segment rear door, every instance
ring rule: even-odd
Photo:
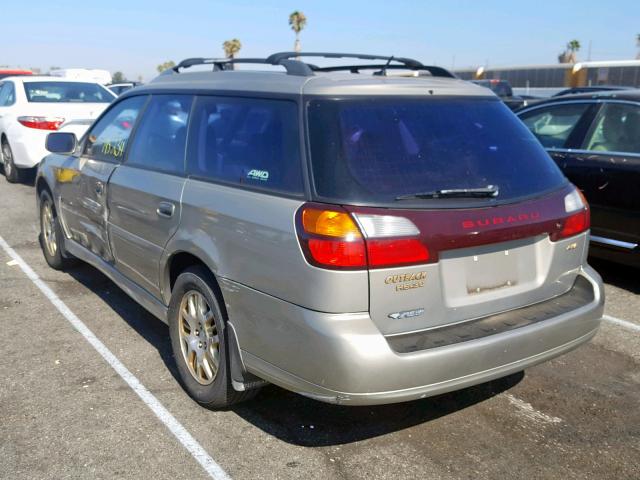
[[[640,105],[633,102],[611,101],[591,101],[588,110],[584,101],[571,101],[531,109],[521,114],[520,118],[537,137],[570,181],[582,190],[591,206],[593,240],[600,243],[624,245],[620,248],[634,249],[640,242],[640,199],[634,191],[640,180]]]
[[[612,241],[622,248],[626,245],[630,250],[640,243],[640,198],[637,189],[640,184],[640,105],[635,103],[613,102],[605,102],[601,106],[587,133],[569,154],[575,164],[580,165],[580,170],[584,172],[579,178],[573,171],[566,171],[567,176],[578,184],[587,175],[590,181],[584,185],[584,192],[592,208],[592,231],[594,241],[611,245]]]
[[[153,95],[139,123],[125,162],[110,178],[108,203],[110,212],[110,235],[117,268],[124,274],[150,292],[159,296],[159,261],[165,245],[178,228],[181,215],[181,198],[185,180],[185,150],[188,124],[193,97],[189,95]]]
[[[592,172],[585,169],[581,160],[577,159],[570,152],[569,148],[581,142],[599,107],[598,103],[586,101],[575,101],[570,102],[561,102],[532,109],[520,114],[520,118],[545,148],[549,154],[560,167],[568,178],[582,190],[590,188],[594,181]]]
[[[63,166],[57,169],[56,174],[60,196],[60,208],[64,226],[73,239],[80,243],[107,262],[112,262],[113,258],[107,234],[107,223],[108,213],[106,200],[108,180],[113,172],[123,160],[129,138],[139,113],[147,100],[146,96],[130,97],[115,105],[92,127],[78,156],[69,156]]]

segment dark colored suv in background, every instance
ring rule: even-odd
[[[520,111],[518,115],[539,140],[568,178],[582,190],[592,208],[592,222],[591,253],[596,256],[640,267],[640,159],[640,90],[624,90],[557,97]]]
[[[562,354],[591,339],[600,324],[604,299],[600,276],[585,263],[589,233],[589,207],[522,123],[488,90],[460,80],[442,68],[425,66],[412,59],[350,54],[308,54],[300,56],[377,60],[375,75],[349,73],[362,68],[352,65],[320,67],[294,59],[301,55],[287,51],[264,59],[189,59],[152,82],[121,95],[79,141],[70,133],[51,133],[47,142],[51,154],[42,161],[36,178],[44,256],[53,268],[67,268],[74,257],[96,266],[148,310],[169,324],[173,352],[183,385],[192,397],[207,407],[224,407],[251,395],[266,381],[322,401],[345,404],[376,404],[418,399],[501,377]],[[427,71],[432,77],[408,78],[384,75],[392,61],[409,70]],[[234,64],[253,63],[284,68],[284,72],[231,70]],[[213,71],[182,73],[185,67],[208,65]]]

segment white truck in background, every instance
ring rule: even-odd
[[[50,76],[61,77],[76,80],[84,80],[90,82],[96,82],[102,85],[106,85],[111,83],[112,77],[109,71],[100,69],[69,68],[71,69],[58,69],[50,71]]]

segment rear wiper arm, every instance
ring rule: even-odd
[[[498,196],[499,192],[499,187],[492,185],[488,185],[488,187],[461,189],[445,189],[419,193],[396,196],[395,200],[427,199],[448,198],[490,198]]]

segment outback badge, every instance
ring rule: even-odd
[[[423,287],[425,284],[424,280],[428,273],[425,271],[411,273],[390,275],[386,277],[384,283],[388,285],[395,285],[395,292]]]

